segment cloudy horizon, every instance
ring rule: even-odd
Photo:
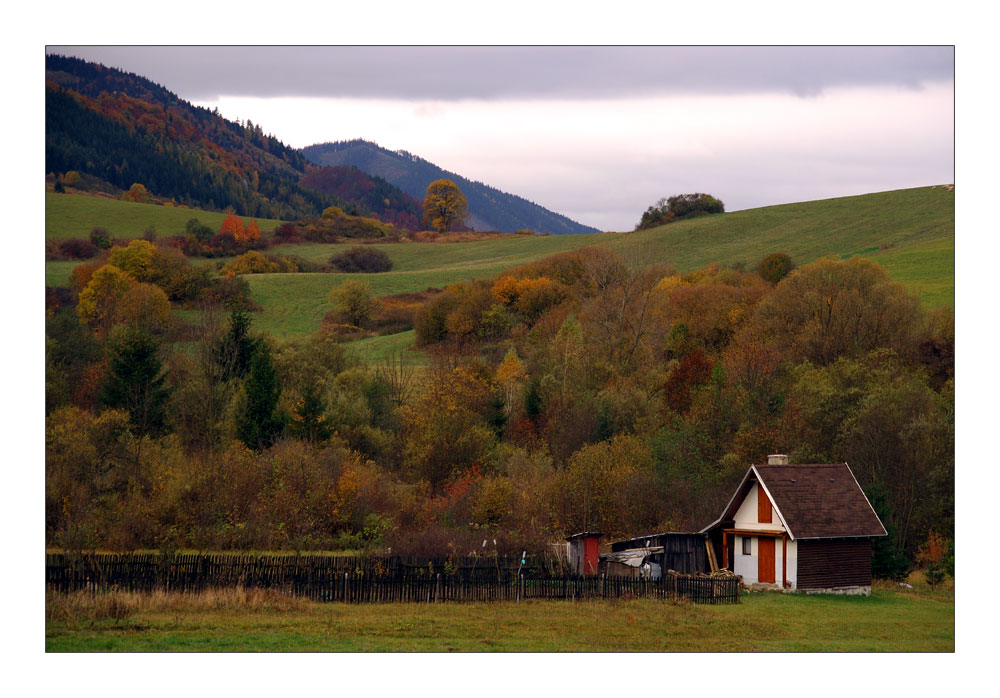
[[[405,150],[470,179],[481,181],[603,230],[631,230],[647,206],[668,195],[705,190],[722,199],[730,210],[952,182],[954,162],[954,50],[948,47],[50,47],[49,52],[77,56],[141,75],[201,107],[216,108],[229,120],[250,120],[292,147],[362,138],[392,150]]]

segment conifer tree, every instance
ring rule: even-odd
[[[128,327],[112,340],[109,374],[103,390],[102,400],[107,406],[128,411],[131,422],[141,434],[153,436],[162,433],[164,425],[164,408],[169,392],[164,386],[166,374],[161,374],[161,363],[158,357],[158,346],[154,338],[145,330],[135,327]]]
[[[253,354],[247,379],[244,385],[245,400],[237,417],[237,435],[249,449],[259,450],[272,445],[283,429],[283,421],[276,410],[281,391],[269,347],[265,344],[261,343]]]

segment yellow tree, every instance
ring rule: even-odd
[[[440,233],[448,231],[453,224],[461,222],[468,214],[467,199],[454,182],[447,179],[440,179],[433,182],[428,186],[424,203],[424,225],[429,225]]]
[[[80,294],[77,312],[82,321],[99,333],[106,333],[111,327],[116,318],[119,304],[136,285],[136,281],[129,275],[114,265],[106,264],[94,272],[90,280]]]
[[[496,379],[503,391],[505,410],[508,416],[511,414],[519,385],[526,375],[523,364],[512,346],[496,370]]]

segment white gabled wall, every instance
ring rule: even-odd
[[[743,535],[735,535],[734,558],[734,573],[741,576],[747,584],[758,583],[758,536],[749,536],[751,543],[751,555],[743,555]],[[793,589],[797,587],[797,543],[793,540],[787,540],[785,544],[788,560],[785,572],[786,578]],[[778,537],[775,541],[775,584],[780,587],[782,582],[782,568],[783,552],[782,539]]]
[[[785,531],[772,504],[772,523],[761,523],[757,522],[758,512],[758,496],[767,496],[760,487],[755,482],[734,515],[734,528],[745,530]],[[735,573],[742,576],[746,584],[758,583],[758,536],[750,536],[751,542],[750,555],[743,555],[743,535],[735,535],[733,568]],[[796,586],[797,546],[795,540],[787,540],[785,544],[788,560],[785,571],[786,578],[791,584],[793,589]],[[782,580],[782,569],[783,551],[782,540],[779,536],[775,541],[775,584],[780,587]]]

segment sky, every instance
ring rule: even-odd
[[[631,230],[647,207],[666,195],[706,191],[721,199],[729,210],[953,182],[954,161],[954,52],[951,46],[783,47],[98,47],[49,46],[47,51],[85,58],[147,77],[195,104],[217,109],[228,119],[250,120],[292,147],[361,137],[392,150],[407,150],[446,169],[518,195],[600,230]]]

